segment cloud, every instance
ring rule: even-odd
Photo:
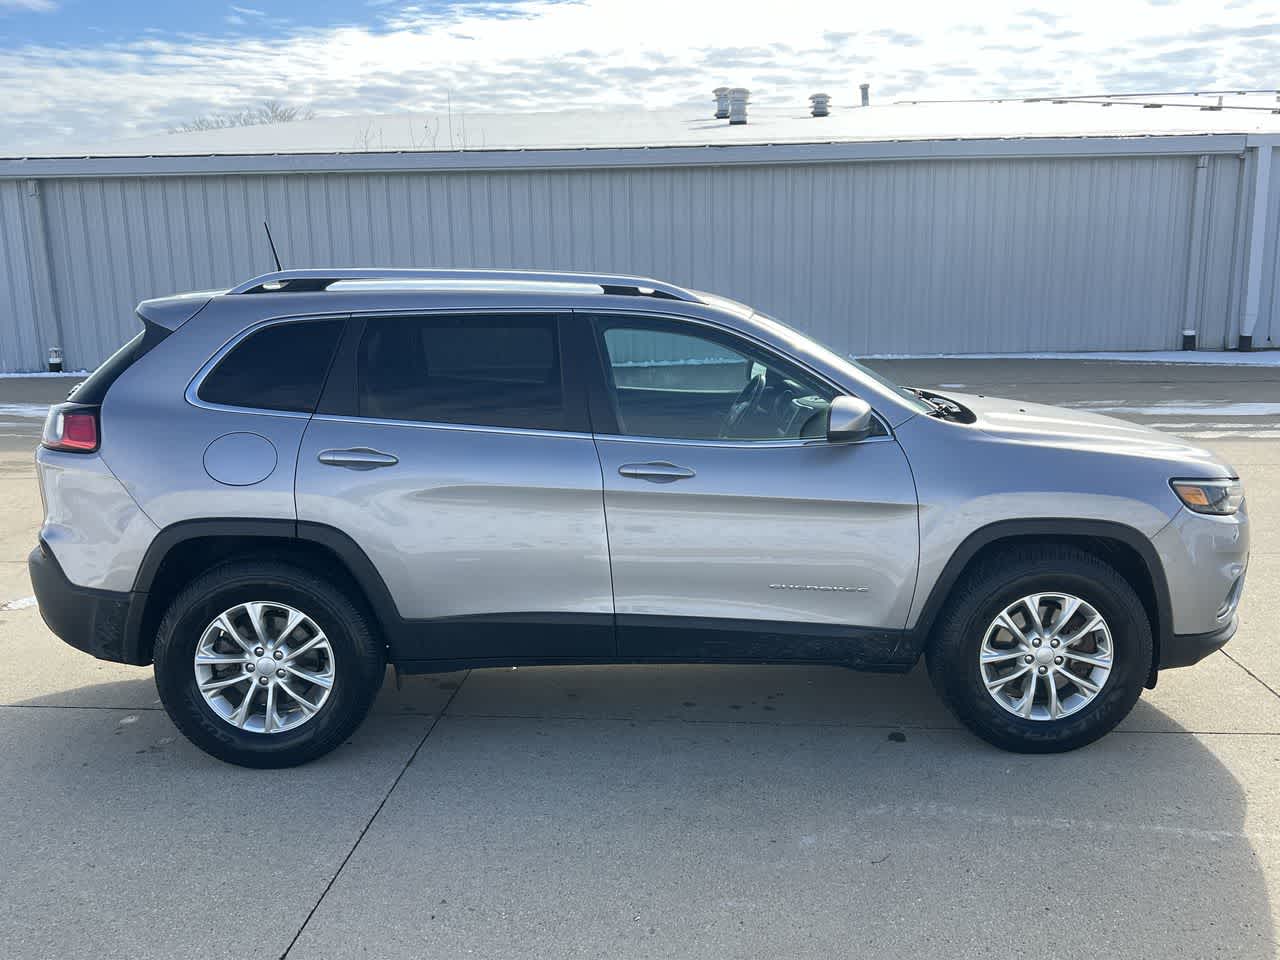
[[[856,5],[843,0],[801,0],[744,7],[735,0],[647,0],[643,5],[602,0],[379,4],[366,6],[363,24],[319,28],[277,24],[251,5],[227,5],[226,16],[239,19],[222,35],[184,35],[150,30],[127,42],[95,45],[33,44],[0,50],[0,140],[6,153],[81,147],[166,130],[195,116],[244,110],[269,99],[312,109],[319,115],[454,111],[539,110],[705,105],[718,85],[750,87],[753,102],[806,106],[808,95],[822,89],[839,105],[858,102],[858,82],[871,82],[871,100],[985,97],[1178,89],[1209,84],[1235,88],[1271,86],[1280,71],[1280,45],[1264,43],[1277,32],[1271,0],[1247,2],[1233,9],[1182,0],[1157,8],[1145,0],[1089,0],[1029,8],[1026,0],[987,0],[981,12],[943,0],[905,0],[893,5]],[[0,10],[32,9],[51,0],[0,0]]]
[[[1036,20],[1041,22],[1051,27],[1056,25],[1062,18],[1061,16],[1048,12],[1035,9],[1028,9],[1020,12],[1019,15],[1025,18]]]
[[[1280,23],[1270,22],[1243,27],[1216,26],[1192,33],[1191,38],[1196,40],[1213,41],[1229,40],[1238,37],[1267,37],[1273,40],[1280,39]]]
[[[920,37],[900,31],[892,29],[882,29],[875,32],[875,36],[882,37],[890,43],[896,46],[917,46],[922,42]]]
[[[9,12],[52,12],[58,9],[58,4],[52,0],[0,0],[0,15]]]

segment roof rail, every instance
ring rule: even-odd
[[[648,278],[597,274],[494,269],[415,269],[341,268],[337,269],[290,269],[265,274],[239,284],[228,291],[228,295],[286,292],[317,292],[343,281],[468,281],[481,284],[490,281],[500,284],[508,283],[551,284],[579,283],[600,287],[604,294],[649,296],[695,303],[702,302],[696,294],[681,287]]]

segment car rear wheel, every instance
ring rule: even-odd
[[[1088,552],[1065,546],[1023,546],[995,553],[962,578],[939,622],[927,654],[930,678],[959,720],[984,739],[1002,748],[1020,752],[1058,752],[1078,748],[1106,734],[1128,714],[1139,697],[1152,660],[1152,636],[1146,612],[1131,585],[1110,565]]]
[[[284,767],[306,762],[330,751],[348,737],[363,720],[380,685],[384,670],[384,654],[360,610],[340,589],[308,572],[284,563],[254,561],[225,563],[196,579],[172,602],[159,628],[155,651],[155,674],[163,705],[179,729],[202,750],[229,762],[251,767]]]

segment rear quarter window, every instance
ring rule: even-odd
[[[254,332],[239,343],[217,364],[200,385],[197,395],[205,403],[255,409],[313,413],[319,398],[345,321],[333,319],[279,323]]]

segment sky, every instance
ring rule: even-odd
[[[95,145],[165,131],[201,115],[240,111],[270,99],[325,115],[396,113],[400,111],[531,111],[634,106],[707,108],[714,86],[746,86],[756,103],[804,104],[812,92],[828,92],[836,103],[855,103],[859,82],[871,83],[873,101],[1280,87],[1280,2],[1249,0],[1015,0],[857,2],[853,0],[518,0],[514,2],[399,2],[395,0],[246,0],[237,4],[189,0],[0,0],[0,153],[13,155],[25,149]]]

